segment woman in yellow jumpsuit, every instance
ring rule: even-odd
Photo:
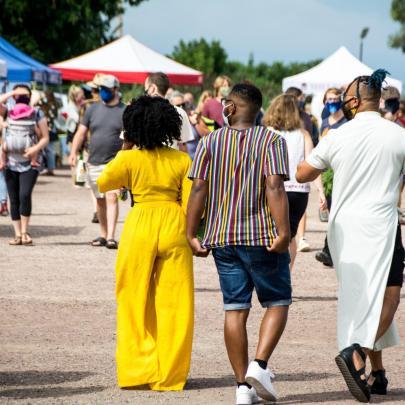
[[[181,390],[185,385],[190,365],[193,333],[194,313],[192,254],[186,239],[185,214],[191,183],[187,177],[191,163],[189,156],[167,146],[180,139],[181,120],[174,107],[162,98],[142,96],[127,107],[123,116],[125,148],[135,146],[139,149],[121,151],[105,168],[98,180],[100,193],[125,187],[131,190],[135,204],[126,219],[120,241],[116,265],[117,329],[117,348],[116,352],[118,383],[120,387],[131,387],[148,384],[152,390]]]

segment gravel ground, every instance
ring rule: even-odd
[[[0,274],[1,331],[0,336],[0,403],[49,404],[117,404],[121,403],[144,404],[234,404],[235,389],[223,342],[222,329],[223,318],[222,301],[212,257],[195,260],[196,302],[196,319],[192,366],[186,390],[179,392],[161,393],[146,391],[120,390],[116,384],[114,355],[115,345],[114,261],[116,252],[89,246],[88,241],[97,236],[98,226],[90,223],[92,208],[89,190],[72,188],[68,170],[60,170],[55,178],[41,176],[35,190],[31,232],[35,243],[33,247],[11,247],[6,243],[12,235],[9,218],[0,217],[0,244],[3,257]],[[336,337],[336,283],[334,271],[324,267],[314,260],[314,252],[321,248],[326,226],[318,221],[315,196],[311,195],[307,236],[312,248],[312,252],[299,254],[293,276],[294,300],[286,330],[269,366],[276,374],[276,387],[282,404],[343,403],[354,403],[333,360],[337,352]],[[405,403],[405,345],[387,351],[386,366],[390,383],[388,397],[373,398],[372,402]],[[249,321],[250,353],[253,357],[258,327],[263,312],[256,300]],[[401,303],[397,318],[403,339],[405,334],[404,303]],[[129,205],[123,202],[120,216],[119,231]]]

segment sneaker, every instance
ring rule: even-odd
[[[274,378],[274,374],[272,374],[270,370],[266,369],[262,369],[256,361],[252,361],[249,365],[246,376],[246,380],[256,391],[259,396],[264,399],[273,402],[277,400],[277,395],[275,390],[272,384],[272,378]]]
[[[309,252],[310,250],[310,246],[308,242],[307,242],[305,238],[301,238],[298,243],[297,250],[299,252]]]
[[[260,398],[257,395],[256,391],[253,387],[249,388],[245,385],[242,385],[236,389],[236,404],[239,405],[246,405],[255,404],[260,402]]]

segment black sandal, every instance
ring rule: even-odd
[[[387,393],[387,389],[388,381],[385,375],[385,370],[379,370],[375,371],[372,371],[369,377],[369,380],[371,376],[374,380],[372,384],[370,385],[369,383],[369,387],[371,394],[384,395],[388,394]]]
[[[106,246],[107,242],[107,240],[106,239],[102,237],[99,237],[95,239],[90,244],[94,247],[102,247]]]
[[[106,241],[106,248],[111,249],[117,249],[118,247],[118,243],[117,241],[113,239],[108,239],[110,240]]]
[[[350,393],[360,402],[370,402],[370,391],[368,387],[365,372],[366,356],[359,344],[354,344],[341,351],[335,359],[335,361],[344,378]],[[356,370],[353,360],[353,353],[357,351],[364,363],[364,366],[358,370]],[[360,378],[364,375],[364,379]]]

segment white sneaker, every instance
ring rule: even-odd
[[[257,396],[256,391],[253,387],[249,389],[246,385],[242,385],[236,389],[236,404],[239,405],[246,405],[255,404],[260,402],[260,398]]]
[[[255,388],[257,395],[266,400],[275,402],[277,399],[277,395],[271,381],[274,376],[268,369],[262,369],[256,361],[252,361],[249,365],[246,376],[246,380],[251,386]]]
[[[309,252],[310,250],[310,246],[308,242],[307,242],[305,238],[301,238],[298,243],[297,251],[300,252]]]

